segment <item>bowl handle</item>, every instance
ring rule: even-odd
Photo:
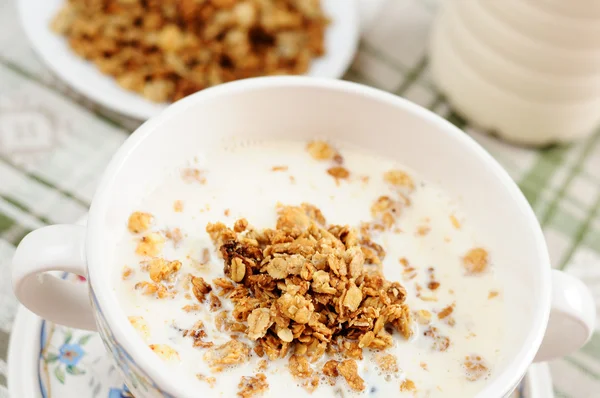
[[[88,281],[84,284],[76,284],[64,280],[48,272],[55,271],[61,271],[86,276],[85,246],[85,235],[86,227],[78,225],[54,225],[41,228],[30,233],[19,244],[14,255],[12,265],[12,283],[14,292],[18,300],[31,311],[43,318],[53,322],[75,328],[89,330],[96,330],[92,307],[90,302]]]
[[[558,270],[552,270],[552,306],[548,326],[541,346],[535,358],[536,362],[549,360],[567,355],[581,348],[591,337],[593,333],[596,319],[596,308],[592,294],[585,284],[579,279]]]

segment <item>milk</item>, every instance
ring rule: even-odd
[[[474,396],[494,373],[494,366],[501,357],[504,332],[504,308],[501,287],[495,277],[494,253],[470,226],[468,215],[433,184],[419,178],[417,173],[406,169],[392,161],[351,147],[337,146],[351,175],[349,181],[337,181],[325,172],[330,164],[312,159],[306,151],[304,142],[265,142],[248,145],[231,146],[191,160],[186,167],[203,171],[200,178],[206,181],[184,179],[180,169],[172,172],[135,209],[154,215],[153,231],[180,229],[183,236],[177,247],[167,240],[161,255],[164,259],[182,261],[181,276],[190,273],[202,277],[208,282],[223,276],[223,263],[205,230],[207,223],[220,221],[230,226],[239,218],[245,218],[256,229],[275,227],[277,204],[296,205],[306,201],[320,208],[329,223],[356,226],[372,219],[370,207],[379,196],[395,194],[383,178],[385,171],[401,168],[412,176],[416,187],[410,198],[412,204],[404,209],[395,229],[384,233],[375,240],[387,250],[382,269],[387,279],[401,282],[408,292],[407,303],[412,311],[427,310],[433,313],[433,323],[440,335],[450,338],[450,347],[444,352],[432,351],[432,340],[423,334],[430,327],[413,321],[414,335],[408,342],[395,333],[395,345],[383,353],[395,355],[400,372],[386,375],[377,368],[376,358],[380,353],[364,350],[364,359],[358,362],[359,372],[367,387],[360,393],[351,391],[341,376],[334,387],[323,381],[311,395],[318,398],[335,396],[412,397],[414,392],[400,392],[400,385],[407,380],[413,381],[419,397]],[[214,322],[215,313],[206,306],[197,314],[180,310],[187,305],[197,303],[196,298],[186,299],[182,293],[171,299],[159,299],[143,295],[133,288],[136,283],[149,280],[148,274],[140,269],[142,258],[134,253],[139,238],[124,229],[122,241],[118,248],[114,268],[114,289],[127,316],[142,316],[148,325],[147,344],[167,344],[178,352],[180,361],[165,361],[166,371],[187,375],[188,387],[203,394],[226,397],[235,397],[240,377],[255,375],[261,359],[253,354],[250,361],[219,373],[212,373],[204,359],[205,349],[193,348],[191,339],[182,337],[181,329],[188,329],[200,319],[204,322],[207,339],[216,345],[230,341],[229,333],[218,332]],[[270,362],[264,372],[270,385],[265,397],[303,397],[308,393],[288,371],[287,358]],[[481,275],[466,276],[461,257],[473,247],[484,247],[489,250],[492,268]],[[463,364],[466,356],[481,356],[491,374],[476,381],[468,381]],[[417,285],[427,287],[432,266],[440,286],[434,293],[425,288],[418,294]],[[454,326],[434,315],[453,303]],[[213,388],[196,377],[198,373],[217,379]],[[410,280],[400,258],[405,258],[416,276]],[[210,249],[210,263],[200,267],[204,249]],[[126,266],[134,271],[130,279],[122,280],[122,269]],[[327,359],[326,355],[311,366],[318,371]],[[222,297],[223,308],[231,310],[231,303]],[[437,301],[424,301],[433,296]]]

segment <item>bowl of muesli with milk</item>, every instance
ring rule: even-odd
[[[98,331],[135,397],[313,397],[504,397],[512,392],[532,362],[562,356],[580,347],[590,338],[595,312],[589,292],[579,280],[551,269],[543,235],[534,214],[514,182],[490,155],[464,133],[434,114],[399,97],[354,83],[298,77],[276,77],[245,80],[208,89],[178,102],[139,128],[120,148],[106,170],[92,204],[87,226],[59,225],[35,230],[20,243],[13,260],[13,283],[16,296],[30,310],[57,323]],[[47,272],[64,271],[86,276],[87,286],[72,285]]]

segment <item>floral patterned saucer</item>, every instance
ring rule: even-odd
[[[9,359],[8,386],[11,397],[16,398],[132,398],[133,396],[124,385],[118,370],[113,366],[98,334],[64,327],[43,320],[24,308],[20,308],[13,327],[9,350]],[[553,398],[553,393],[549,369],[546,364],[537,364],[532,366],[520,387],[511,398]],[[76,276],[68,277],[75,283],[83,283]]]
[[[11,398],[134,398],[124,384],[118,370],[113,365],[104,347],[100,337],[97,333],[64,327],[43,320],[23,307],[20,307],[12,330],[8,357],[9,369],[8,385]],[[77,276],[68,276],[75,283],[83,283],[84,279]]]

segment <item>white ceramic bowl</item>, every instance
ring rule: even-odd
[[[153,102],[136,93],[121,88],[111,76],[104,75],[90,62],[83,59],[73,52],[65,39],[50,30],[50,23],[61,7],[68,0],[18,0],[18,6],[22,24],[33,48],[54,73],[72,88],[101,105],[116,112],[141,120],[145,120],[156,115],[166,108],[168,104]],[[327,30],[325,40],[326,54],[312,63],[307,75],[316,77],[333,78],[341,78],[352,61],[359,41],[359,13],[357,0],[321,0],[325,12],[332,22]],[[365,5],[361,8],[368,13],[378,8],[371,5]]]
[[[443,188],[460,201],[485,241],[494,248],[498,277],[507,288],[504,293],[507,310],[503,316],[508,326],[503,357],[485,389],[477,398],[504,397],[515,388],[534,359],[546,359],[565,354],[580,347],[590,336],[595,318],[595,307],[590,293],[580,281],[551,269],[542,231],[528,203],[516,185],[496,161],[473,140],[444,119],[404,99],[379,90],[343,81],[297,77],[277,77],[252,79],[226,84],[197,93],[170,106],[167,110],[143,125],[125,142],[112,159],[102,178],[91,207],[87,226],[61,225],[46,227],[30,233],[20,244],[13,259],[12,277],[15,294],[26,307],[45,318],[79,328],[97,329],[136,397],[195,397],[212,392],[187,390],[182,375],[168,372],[165,365],[138,336],[120,307],[112,285],[115,246],[126,230],[126,220],[142,198],[164,173],[180,165],[184,159],[210,151],[230,139],[258,140],[281,139],[307,141],[317,135],[325,135],[397,160]],[[50,270],[60,270],[88,276],[89,286],[73,285],[45,273]],[[552,308],[548,342],[541,346]]]

